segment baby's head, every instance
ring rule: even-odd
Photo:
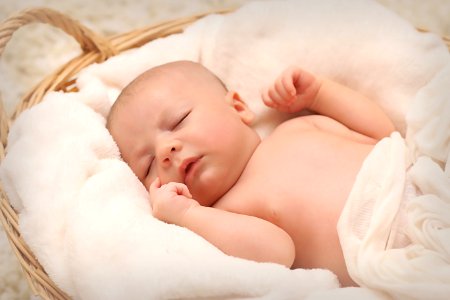
[[[140,75],[123,90],[114,104],[108,117],[107,127],[119,147],[122,157],[139,179],[147,188],[156,177],[160,178],[162,183],[175,182],[185,183],[195,199],[205,206],[210,206],[228,191],[238,179],[260,141],[258,134],[249,126],[253,119],[253,114],[235,91],[228,91],[220,80],[202,65],[187,61],[177,61],[153,68]]]

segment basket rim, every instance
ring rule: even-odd
[[[215,14],[225,14],[233,11],[237,8],[230,8],[200,13],[185,17],[162,21],[109,37],[104,40],[112,51],[108,56],[102,50],[94,47],[82,47],[83,52],[70,60],[44,78],[24,95],[16,107],[11,117],[7,116],[0,100],[0,143],[0,165],[6,154],[7,139],[9,127],[23,111],[41,102],[46,94],[51,91],[59,91],[70,92],[77,91],[75,80],[79,72],[87,66],[95,62],[101,62],[130,49],[139,47],[156,39],[182,32],[190,24],[208,15]],[[46,299],[71,299],[68,295],[56,285],[39,262],[21,235],[19,227],[19,216],[9,201],[0,181],[0,219],[14,253],[19,261],[32,293]],[[441,36],[442,39],[450,52],[450,37]],[[417,28],[421,32],[429,32],[429,29]]]

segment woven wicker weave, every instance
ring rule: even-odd
[[[4,159],[7,142],[7,136],[10,125],[22,111],[42,101],[45,94],[50,91],[60,90],[67,91],[76,91],[74,84],[77,74],[85,67],[95,62],[101,62],[128,49],[137,47],[158,38],[181,32],[185,27],[208,14],[201,14],[160,23],[108,38],[101,37],[88,29],[78,22],[59,12],[45,8],[34,8],[22,12],[7,19],[0,27],[0,56],[14,32],[23,26],[35,22],[46,23],[61,29],[76,39],[80,45],[83,53],[70,61],[48,76],[27,94],[21,100],[11,117],[7,116],[0,100],[0,162]],[[63,291],[59,289],[49,277],[21,236],[18,224],[18,216],[16,212],[11,206],[0,184],[0,219],[15,254],[20,263],[33,293],[45,299],[70,299]],[[450,38],[443,37],[444,41],[450,51]],[[215,11],[212,13],[225,13],[229,11]]]

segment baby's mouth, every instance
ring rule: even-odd
[[[196,162],[190,162],[186,167],[185,172],[186,176],[188,174],[192,167],[195,163]]]
[[[202,158],[199,156],[195,157],[192,157],[185,159],[182,163],[180,167],[180,172],[184,180],[183,180],[185,184],[187,184],[191,182],[195,172],[195,171],[198,161]]]

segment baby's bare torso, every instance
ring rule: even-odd
[[[374,145],[361,143],[348,136],[340,136],[306,124],[302,118],[297,118],[281,125],[267,138],[262,142],[252,157],[237,183],[215,206],[238,213],[259,217],[277,225],[286,231],[294,241],[296,254],[293,268],[326,268],[336,273],[343,285],[354,284],[348,276],[337,233],[336,225],[362,163]]]

